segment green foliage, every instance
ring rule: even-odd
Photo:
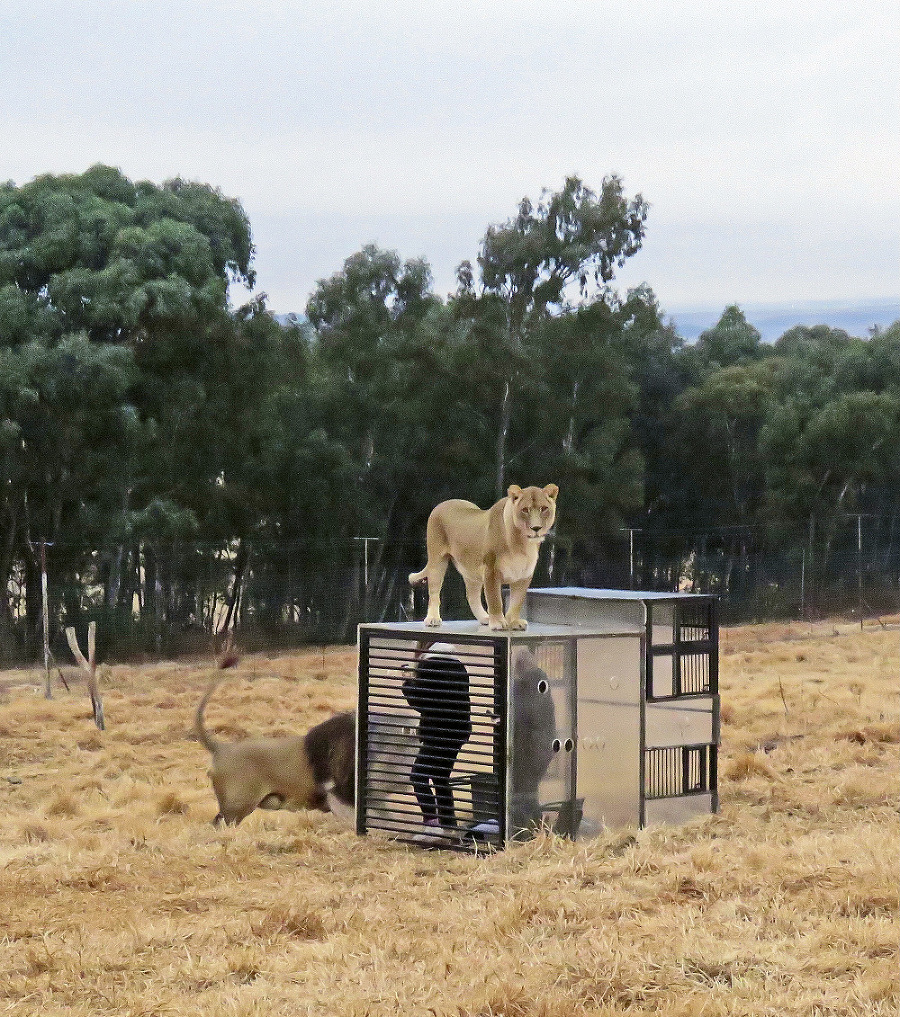
[[[678,450],[683,482],[687,482],[698,520],[714,525],[719,519],[732,519],[736,524],[749,523],[754,520],[761,491],[761,464],[759,454],[759,435],[771,403],[772,373],[767,362],[717,368],[693,386],[686,388],[676,400],[673,408],[678,424]]]
[[[252,505],[227,510],[241,501],[221,478],[246,462],[246,446],[255,433],[251,408],[269,383],[273,347],[281,348],[283,332],[260,305],[233,313],[227,299],[229,282],[253,283],[250,227],[239,204],[209,186],[177,180],[161,185],[131,182],[116,169],[97,165],[82,175],[44,176],[20,187],[0,186],[0,541],[0,581],[5,587],[13,568],[23,567],[31,602],[35,579],[31,541],[50,541],[56,578],[65,583],[91,567],[93,552],[121,560],[124,542],[198,534],[225,539],[256,524]]]
[[[521,327],[529,316],[563,304],[569,282],[576,282],[581,298],[587,298],[593,287],[603,286],[612,280],[616,269],[641,247],[648,207],[640,195],[630,201],[625,197],[621,180],[613,175],[605,179],[599,196],[576,177],[568,177],[561,191],[545,194],[536,207],[525,197],[520,204],[518,214],[504,225],[489,227],[478,259],[484,290],[502,295],[509,307],[509,316],[514,330]]]
[[[468,316],[473,327],[484,312],[488,321],[498,390],[495,424],[495,498],[504,494],[508,467],[514,464],[516,453],[509,450],[515,438],[515,406],[534,401],[554,331],[544,327],[549,318],[576,313],[581,309],[616,301],[606,289],[616,269],[640,248],[648,208],[640,195],[629,201],[617,176],[605,178],[599,196],[576,177],[568,178],[560,192],[546,193],[535,207],[527,197],[521,201],[517,215],[504,224],[487,228],[478,259],[481,281],[478,295],[471,265],[465,261],[459,268],[458,314]],[[592,329],[576,328],[567,334],[582,337],[574,342],[591,346]],[[533,434],[528,440],[536,446]]]
[[[556,537],[574,578],[607,584],[603,565],[621,551],[622,531],[683,533],[695,551],[692,567],[714,560],[718,581],[730,589],[747,570],[751,543],[779,542],[822,572],[848,512],[900,517],[900,322],[863,340],[830,328],[797,326],[770,347],[734,305],[691,346],[678,336],[647,285],[619,295],[610,286],[617,268],[640,248],[648,207],[611,176],[596,194],[575,177],[485,233],[477,263],[460,265],[458,292],[445,302],[434,294],[429,264],[368,245],[318,284],[307,305],[308,323],[281,326],[258,298],[237,309],[228,304],[229,285],[254,283],[250,227],[240,204],[203,183],[133,183],[117,170],[99,165],[78,176],[43,176],[23,186],[0,185],[0,582],[22,579],[31,632],[39,615],[39,581],[34,546],[48,540],[57,619],[90,609],[110,626],[129,619],[137,603],[147,636],[159,650],[162,623],[212,626],[223,588],[231,618],[248,575],[256,585],[257,620],[277,625],[288,610],[316,618],[330,604],[330,632],[349,634],[355,584],[339,583],[359,562],[358,537],[373,537],[365,596],[421,564],[426,517],[436,501],[461,496],[487,507],[511,482],[561,485]],[[638,581],[653,587],[679,580],[645,559]],[[0,628],[15,625],[8,601]]]

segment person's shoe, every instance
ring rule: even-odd
[[[499,822],[495,819],[491,819],[479,823],[469,828],[469,832],[474,835],[485,837],[499,836]]]
[[[440,837],[441,831],[437,818],[425,820],[421,831],[413,835],[412,840],[417,843],[432,843]]]
[[[445,844],[450,840],[454,840],[458,838],[458,832],[454,829],[443,828],[436,819],[425,821],[422,831],[413,835],[412,840],[414,843],[427,845],[436,845]]]

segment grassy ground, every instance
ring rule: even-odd
[[[587,1014],[896,1016],[900,1003],[898,956],[900,632],[897,618],[881,623],[749,626],[722,631],[721,813],[672,830],[622,832],[575,844],[547,836],[486,858],[422,851],[355,836],[329,815],[258,811],[236,830],[217,831],[208,823],[216,808],[206,775],[207,755],[188,735],[194,708],[209,674],[209,663],[113,667],[103,681],[107,732],[95,730],[82,683],[45,702],[40,672],[0,672],[0,1014],[239,1017],[307,1014],[556,1017]],[[343,648],[280,657],[246,656],[210,705],[209,722],[226,736],[299,730],[353,703],[355,652]]]

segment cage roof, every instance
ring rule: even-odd
[[[537,637],[554,638],[590,635],[610,635],[609,628],[604,626],[530,623],[525,631],[494,631],[472,619],[471,621],[444,621],[438,628],[426,626],[423,621],[364,623],[359,626],[360,631],[371,634],[384,633],[400,637],[408,636],[420,640],[429,639],[442,642],[452,642],[457,638],[471,637],[481,640],[498,640],[525,641]]]
[[[574,598],[594,600],[643,602],[650,601],[668,601],[698,599],[710,599],[711,595],[690,593],[674,591],[650,591],[602,589],[579,587],[556,587],[552,588],[536,588],[529,590],[529,594],[538,594]]]

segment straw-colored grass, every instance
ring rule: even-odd
[[[749,626],[722,631],[721,813],[676,829],[614,832],[596,841],[571,843],[547,836],[487,857],[428,852],[354,835],[329,815],[257,811],[237,829],[215,830],[207,754],[188,734],[211,665],[114,666],[103,679],[107,732],[95,730],[83,684],[44,700],[37,671],[0,674],[0,1014],[258,1017],[311,1014],[459,1017],[571,1017],[584,1014],[896,1016],[898,1009],[898,790],[900,635],[896,617],[890,623]],[[342,648],[279,657],[245,656],[209,705],[210,726],[228,736],[301,730],[353,702],[355,652]]]

